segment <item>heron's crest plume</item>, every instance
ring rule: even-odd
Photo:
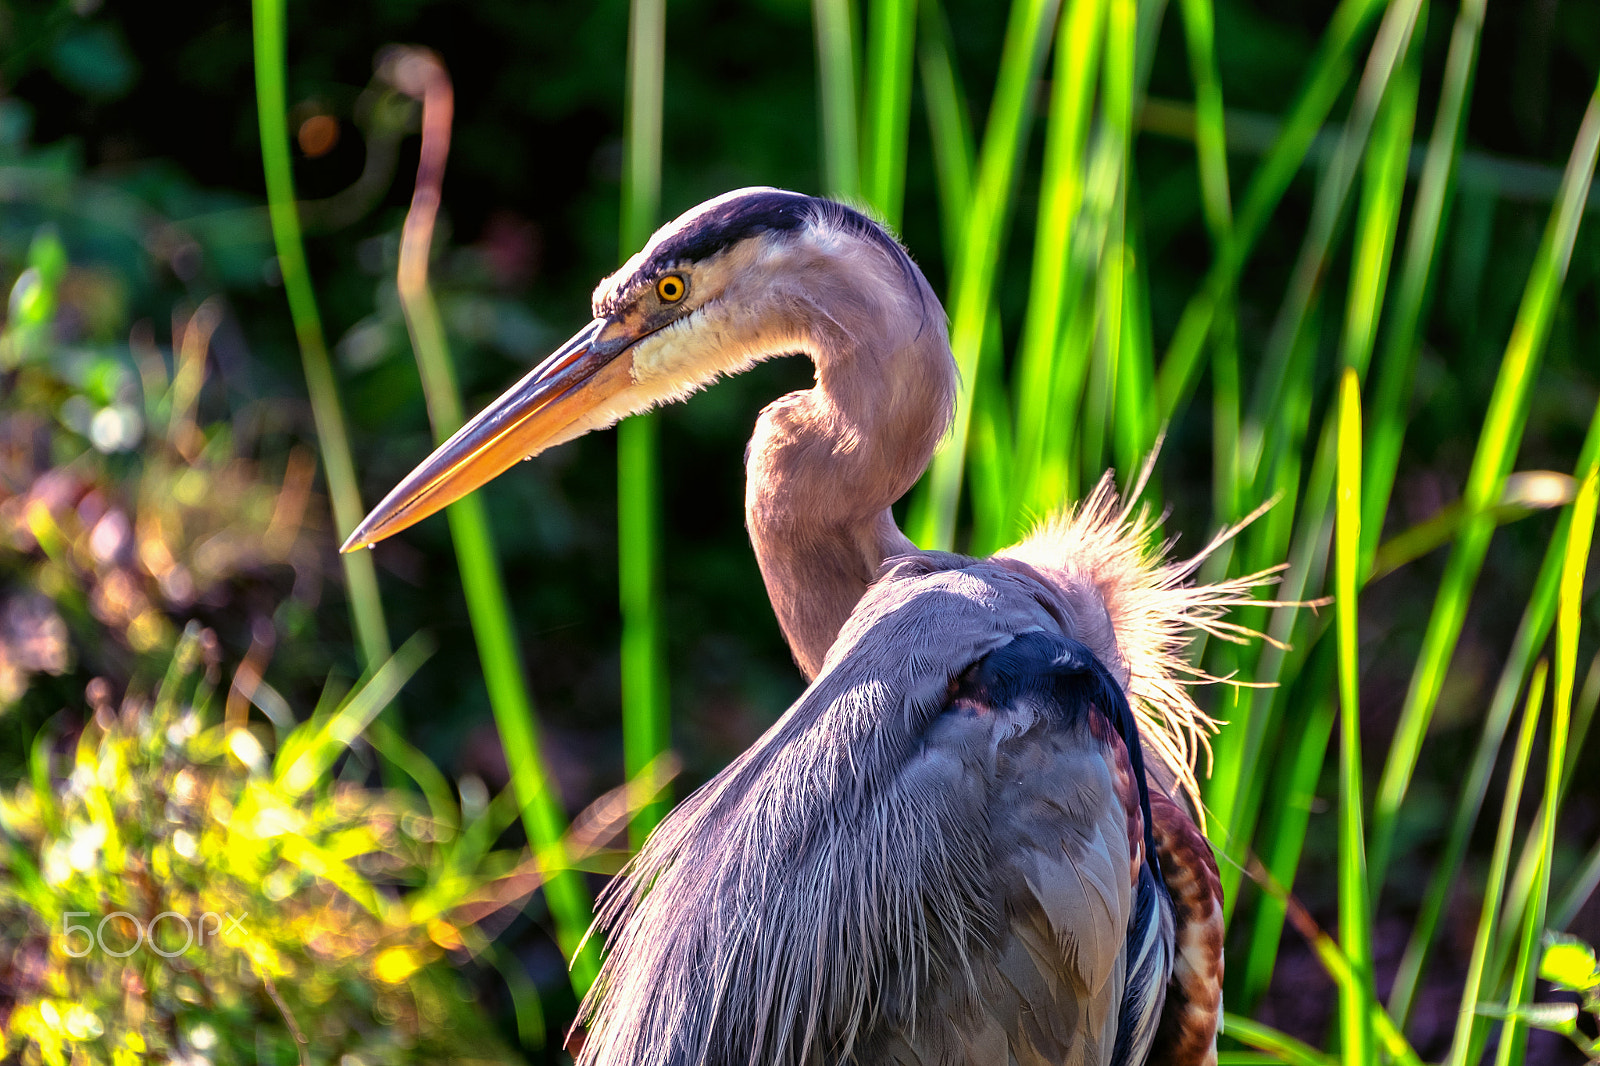
[[[1202,562],[1263,512],[1264,507],[1217,534],[1203,549],[1187,560],[1169,559],[1170,542],[1159,537],[1161,519],[1137,502],[1155,461],[1152,453],[1125,502],[1119,498],[1109,470],[1085,500],[1037,526],[1027,538],[998,556],[1022,561],[1044,572],[1072,609],[1080,637],[1112,671],[1128,694],[1146,747],[1179,782],[1204,826],[1196,766],[1202,753],[1210,757],[1209,737],[1220,723],[1198,706],[1190,690],[1198,683],[1223,681],[1192,664],[1186,654],[1191,640],[1200,633],[1235,643],[1268,637],[1225,618],[1230,607],[1283,605],[1251,595],[1255,589],[1276,583],[1281,566],[1208,584],[1191,583]]]

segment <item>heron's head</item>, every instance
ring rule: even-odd
[[[917,329],[930,312],[927,284],[896,241],[879,224],[840,204],[773,188],[747,188],[709,200],[662,227],[641,250],[594,291],[592,321],[442,445],[398,485],[359,525],[341,550],[370,546],[454,502],[526,457],[659,404],[683,398],[707,384],[770,356],[834,348],[864,323],[905,322],[901,329]]]

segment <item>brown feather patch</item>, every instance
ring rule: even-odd
[[[1155,1040],[1148,1062],[1152,1066],[1214,1066],[1217,1060],[1216,1037],[1222,1009],[1223,955],[1223,898],[1217,867],[1209,844],[1191,818],[1169,798],[1153,788],[1150,792],[1154,839],[1164,881],[1174,904],[1177,954]]]

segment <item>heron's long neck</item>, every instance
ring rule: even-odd
[[[915,549],[895,524],[890,508],[919,478],[950,421],[956,390],[956,377],[942,309],[919,275],[910,300],[875,304],[846,322],[836,312],[821,326],[808,322],[806,348],[817,366],[817,387],[785,395],[765,409],[758,420],[747,457],[746,518],[751,539],[778,621],[806,679],[815,677],[831,644],[885,558]]]

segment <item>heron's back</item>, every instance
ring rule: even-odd
[[[765,738],[664,821],[609,909],[612,952],[596,994],[584,1063],[789,1064],[843,1062],[939,1065],[1143,1062],[1172,965],[1171,907],[1147,860],[1150,837],[1138,746],[1126,700],[1106,670],[1068,633],[1040,583],[1004,566],[948,556],[918,556],[889,571],[852,616],[816,682]]]

